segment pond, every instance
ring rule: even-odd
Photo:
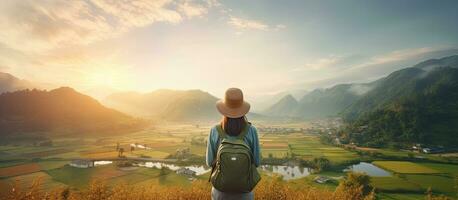
[[[295,166],[277,165],[279,166],[269,165],[261,165],[260,169],[267,172],[274,173],[278,174],[282,176],[283,180],[290,180],[305,177],[311,174],[311,170],[310,168]]]
[[[365,162],[361,162],[358,164],[349,166],[349,167],[343,170],[345,172],[349,171],[366,173],[366,174],[370,176],[383,177],[391,176],[391,174],[389,172],[382,169],[370,163]]]
[[[160,162],[146,162],[138,164],[138,166],[150,168],[155,168],[160,169],[163,167],[167,168],[171,170],[175,171],[183,167],[196,172],[196,175],[201,175],[211,171],[211,169],[205,166],[201,165],[194,165],[182,166],[171,164],[164,163]]]
[[[261,165],[259,169],[269,173],[275,173],[281,175],[283,178],[283,180],[289,180],[301,178],[307,176],[311,174],[311,170],[309,168],[296,166],[292,166],[280,165],[276,166],[272,165]],[[203,165],[189,165],[183,166],[172,164],[160,162],[143,162],[136,164],[136,166],[150,168],[155,168],[160,169],[163,167],[167,168],[173,171],[175,171],[183,167],[196,172],[196,175],[199,176],[211,171],[211,168]],[[110,161],[95,161],[94,164],[96,166],[104,165],[113,163]]]
[[[258,169],[271,174],[275,173],[282,176],[283,180],[290,180],[302,178],[308,176],[312,173],[311,169],[306,167],[302,167],[295,165],[261,165]],[[182,166],[174,164],[159,162],[141,162],[135,166],[150,168],[155,168],[160,169],[163,167],[170,169],[170,170],[175,171],[183,167],[196,172],[196,176],[202,175],[206,173],[211,171],[211,168],[203,165],[190,165]],[[380,177],[387,176],[391,176],[390,173],[370,163],[365,162],[361,162],[358,164],[352,165],[342,171],[346,172],[349,171],[359,172],[363,172],[371,176],[376,176]],[[96,166],[104,165],[113,163],[110,161],[95,161],[94,164]]]
[[[103,165],[112,164],[112,161],[94,161],[94,166],[98,166]]]

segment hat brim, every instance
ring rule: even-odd
[[[221,100],[220,100],[216,102],[216,107],[219,112],[223,115],[230,118],[238,118],[244,116],[248,113],[250,109],[250,105],[249,103],[244,101],[242,105],[240,107],[234,108],[227,107],[227,105]]]

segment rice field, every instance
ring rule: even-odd
[[[425,190],[416,184],[404,179],[394,176],[391,177],[372,177],[371,180],[372,185],[379,191],[388,192],[403,192],[407,193],[408,192],[415,193],[419,193],[424,191]]]
[[[22,164],[8,167],[0,168],[0,177],[9,177],[21,175],[28,174],[40,171],[41,169],[40,165],[39,165],[35,163],[29,163],[27,164]]]
[[[328,158],[331,162],[335,163],[339,163],[344,161],[349,160],[355,159],[359,157],[358,155],[342,148],[322,144],[319,140],[319,137],[315,135],[296,133],[285,135],[280,136],[276,134],[272,134],[263,134],[260,138],[263,157],[267,157],[271,156],[275,157],[280,158],[286,157],[287,155],[292,156],[299,157],[303,159],[308,160],[318,157],[323,157]]]
[[[34,172],[36,173],[32,173],[24,175],[12,177],[5,180],[5,183],[6,181],[8,187],[10,187],[15,184],[20,184],[18,185],[22,188],[26,188],[32,186],[30,185],[34,183],[34,181],[39,181],[40,184],[42,188],[40,189],[48,189],[66,186],[63,184],[53,180],[51,176],[44,172]]]
[[[396,173],[409,174],[429,174],[442,173],[439,171],[420,164],[406,161],[374,161],[373,164],[378,166],[382,168]]]

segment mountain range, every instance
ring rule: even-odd
[[[278,120],[286,118],[303,119],[321,118],[332,116],[341,116],[350,124],[348,132],[361,132],[355,127],[368,126],[364,137],[358,136],[360,142],[370,146],[382,146],[396,141],[413,142],[433,142],[438,144],[452,146],[458,143],[455,131],[458,127],[458,55],[435,59],[427,60],[414,66],[396,71],[383,78],[367,83],[340,84],[324,89],[316,89],[298,98],[290,94],[285,95],[274,104],[260,113],[249,113],[249,118]],[[30,87],[30,83],[5,73],[0,73],[0,88],[5,92],[0,95],[0,133],[55,130],[60,131],[107,132],[138,127],[142,123],[126,114],[151,118],[155,120],[204,122],[220,120],[220,115],[215,108],[215,102],[219,99],[202,90],[189,90],[185,91],[161,89],[149,93],[127,92],[113,93],[103,100],[104,105],[92,98],[67,87],[50,90],[16,90]]]
[[[79,134],[92,133],[114,133],[138,128],[143,122],[115,110],[107,108],[91,97],[82,94],[69,87],[62,87],[51,91],[33,89],[33,90],[26,89],[13,92],[7,92],[0,94],[0,135],[10,135],[14,133],[41,132],[51,132],[54,134],[63,134],[75,132]]]
[[[271,116],[299,117],[303,119],[314,118],[320,118],[330,116],[342,116],[350,125],[349,132],[361,133],[360,127],[368,127],[363,135],[357,134],[358,141],[368,146],[383,146],[391,143],[406,142],[416,142],[450,146],[455,146],[458,142],[456,134],[458,127],[458,55],[436,59],[427,60],[408,68],[401,69],[373,82],[353,84],[341,84],[325,89],[317,89],[307,94],[298,101],[288,95],[262,113]]]
[[[385,103],[390,102],[401,95],[408,96],[413,88],[407,85],[405,81],[420,74],[424,76],[430,71],[441,67],[454,66],[458,63],[458,56],[452,56],[439,59],[433,59],[422,62],[412,67],[399,70],[392,73],[386,77],[367,83],[361,83],[339,84],[329,88],[324,89],[320,88],[308,93],[298,100],[293,102],[291,95],[286,95],[276,103],[261,113],[267,115],[276,116],[297,117],[305,119],[316,118],[321,118],[331,116],[337,116],[344,113],[346,117],[350,118],[354,115],[358,115],[366,111],[370,111],[384,105]]]
[[[364,84],[341,84],[325,89],[316,89],[311,92],[306,94],[297,101],[292,95],[287,95],[279,101],[261,113],[268,116],[279,117],[279,116],[296,118],[309,119],[336,116],[341,111],[353,103],[363,95],[373,88],[374,83],[368,83]]]
[[[149,117],[155,119],[175,121],[202,121],[217,120],[221,117],[215,108],[215,104],[218,99],[210,94],[200,90],[173,90],[161,89],[149,93],[127,92],[114,93],[114,94],[108,96],[103,102],[110,107],[117,109],[123,112],[138,116]]]

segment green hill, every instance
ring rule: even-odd
[[[413,67],[404,69],[394,72],[385,78],[381,79],[375,88],[358,100],[343,112],[345,119],[353,125],[350,131],[360,131],[356,128],[367,124],[368,128],[362,132],[362,136],[359,136],[360,142],[370,146],[383,146],[389,143],[421,143],[451,146],[456,147],[458,141],[457,137],[458,123],[458,56],[453,56],[440,59],[429,60],[418,64]]]

